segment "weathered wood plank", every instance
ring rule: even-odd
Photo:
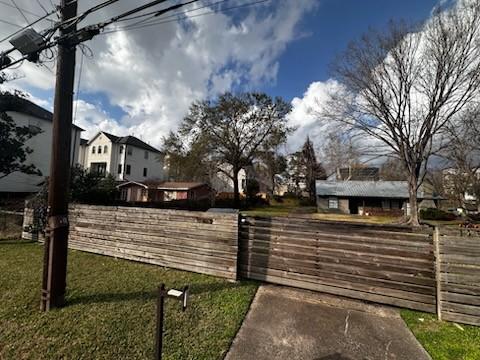
[[[71,229],[69,239],[69,246],[75,249],[171,267],[235,279],[237,275],[238,231],[238,215],[234,214],[191,212],[159,209],[76,205],[70,207],[70,219]]]
[[[328,254],[323,251],[317,254],[313,253],[300,253],[286,252],[282,250],[275,249],[269,252],[245,251],[241,248],[239,259],[244,263],[248,262],[251,257],[262,259],[266,262],[270,256],[284,258],[287,260],[298,260],[316,263],[334,264],[350,266],[376,271],[384,271],[397,273],[412,277],[421,277],[430,279],[434,279],[434,272],[430,265],[423,267],[418,267],[411,264],[408,261],[396,263],[385,257],[377,258],[366,258],[363,256],[351,256],[347,253],[339,252],[332,254]]]
[[[449,302],[462,304],[479,306],[480,308],[480,296],[476,295],[468,295],[442,291],[441,296],[442,300],[445,301]]]
[[[463,323],[473,325],[480,326],[480,317],[456,313],[453,313],[448,311],[444,311],[442,314],[443,319],[449,321]]]
[[[281,274],[266,273],[246,272],[242,270],[244,275],[256,280],[265,281],[288,286],[292,286],[310,290],[318,291],[338,295],[364,300],[404,307],[429,312],[435,312],[435,306],[431,303],[426,303],[385,295],[380,292],[372,292],[364,291],[343,286],[335,286],[335,284],[328,284],[322,281],[320,282],[313,282],[291,277],[287,278]]]
[[[109,250],[105,250],[97,248],[87,248],[83,247],[79,249],[72,245],[72,249],[84,251],[119,258],[162,266],[169,267],[181,270],[200,273],[210,275],[222,277],[235,280],[236,279],[236,275],[230,271],[224,271],[217,269],[207,267],[187,265],[181,263],[171,262],[169,261],[167,262],[161,259],[151,258],[147,258],[130,254],[116,252]]]

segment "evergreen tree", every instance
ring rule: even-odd
[[[318,162],[313,145],[312,141],[307,137],[306,141],[303,146],[302,151],[302,161],[305,174],[306,191],[308,192],[310,200],[315,203],[315,199],[316,193],[315,184],[316,180],[326,179],[326,172],[322,165]]]

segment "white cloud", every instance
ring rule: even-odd
[[[113,132],[129,132],[141,137],[159,147],[162,137],[177,127],[192,102],[225,91],[238,88],[253,89],[262,84],[275,82],[279,68],[278,58],[290,43],[302,35],[298,25],[304,15],[316,8],[316,0],[276,0],[242,11],[238,11],[202,16],[142,29],[99,36],[87,44],[94,51],[94,59],[84,59],[81,89],[91,93],[105,93],[111,104],[120,107],[128,115],[120,119],[113,119],[100,107],[80,101],[77,117],[79,125],[87,129],[89,134],[97,131],[90,128],[98,127]],[[15,84],[25,89],[52,89],[54,85],[52,73],[45,68],[25,63],[20,70],[27,76]],[[91,16],[91,23],[132,8],[132,2],[119,2]],[[1,6],[15,23],[22,23],[22,18],[16,9]],[[28,0],[17,0],[19,6],[40,13],[37,3]],[[97,2],[92,0],[80,1],[80,12]],[[16,30],[1,24],[0,30],[2,34]],[[244,3],[244,1],[231,0],[228,6]],[[139,5],[147,0],[134,3]],[[49,1],[43,0],[46,7]]]
[[[339,130],[338,124],[319,122],[317,113],[327,102],[331,93],[337,91],[341,85],[336,81],[332,79],[323,82],[320,81],[311,83],[301,99],[297,97],[292,100],[292,110],[288,116],[289,124],[298,128],[288,140],[288,152],[298,151],[305,141],[308,135],[317,149],[321,149],[326,141],[328,134],[336,129]]]

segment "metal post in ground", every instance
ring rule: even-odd
[[[182,311],[185,311],[187,307],[189,287],[185,286],[182,290],[178,290],[174,289],[166,290],[165,285],[161,284],[158,289],[157,306],[157,312],[156,335],[155,360],[162,360],[163,339],[164,317],[164,308],[165,298],[169,297],[178,301],[182,302]]]
[[[164,305],[166,293],[165,290],[165,284],[160,284],[162,285],[158,288],[157,309],[157,314],[156,337],[156,341],[155,360],[161,360],[162,356],[163,340],[163,333],[164,311]]]

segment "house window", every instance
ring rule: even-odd
[[[92,154],[95,154],[96,150],[95,146],[93,146],[92,149]]]
[[[147,168],[143,168],[143,176],[146,177],[147,175]]]
[[[144,159],[148,159],[149,158],[149,154],[148,151],[145,151],[144,154]]]
[[[331,209],[338,209],[338,198],[334,197],[330,197],[328,200],[328,207]]]
[[[125,147],[121,146],[119,148],[119,153],[122,154],[124,149],[124,148]]]
[[[118,174],[121,174],[122,172],[122,164],[119,164],[118,167]]]
[[[131,166],[130,165],[126,165],[126,174],[129,175],[131,174]]]
[[[108,148],[106,144],[104,147],[103,153],[104,152],[106,155],[108,152]]]
[[[382,202],[382,209],[390,209],[390,201],[387,199],[383,199]]]
[[[101,154],[102,152],[102,147],[100,146],[98,146],[98,154]]]
[[[128,155],[132,155],[133,153],[133,151],[131,147],[127,147],[127,153]]]

